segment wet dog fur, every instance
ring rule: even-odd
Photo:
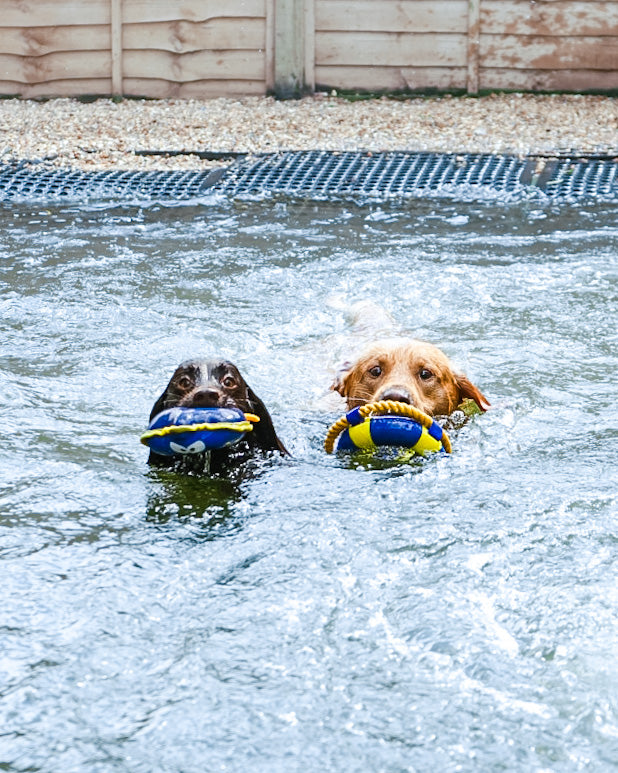
[[[378,339],[367,346],[358,357],[342,366],[338,373],[332,388],[345,398],[349,409],[368,403],[383,400],[393,400],[409,404],[431,416],[445,416],[451,414],[466,399],[473,399],[483,412],[489,407],[489,402],[479,389],[464,375],[457,372],[448,358],[438,347],[426,342],[404,337]]]
[[[284,455],[288,453],[276,433],[271,416],[263,403],[249,386],[235,365],[227,360],[211,359],[192,359],[184,362],[178,366],[165,389],[152,408],[150,415],[150,421],[161,412],[173,407],[216,407],[237,408],[244,412],[257,415],[261,421],[254,424],[254,428],[238,444],[220,449],[214,449],[204,454],[181,456],[164,456],[151,451],[148,460],[149,465],[161,468],[168,468],[219,475],[243,465],[253,456],[260,453],[276,452]]]

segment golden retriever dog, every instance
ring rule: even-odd
[[[345,364],[340,371],[332,387],[346,399],[349,410],[364,404],[384,400],[391,400],[409,404],[431,416],[449,415],[466,399],[473,399],[483,412],[489,407],[489,401],[465,375],[457,373],[446,355],[434,345],[426,342],[403,337],[379,340],[369,345],[354,362]]]

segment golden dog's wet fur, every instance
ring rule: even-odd
[[[353,363],[347,363],[341,370],[332,388],[346,398],[348,410],[367,403],[383,400],[395,400],[408,403],[431,416],[451,414],[465,399],[473,399],[483,412],[489,405],[488,400],[465,375],[456,373],[449,359],[442,351],[432,344],[408,338],[390,338],[377,341],[368,346]]]

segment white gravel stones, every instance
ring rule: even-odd
[[[385,98],[350,101],[328,95],[318,95],[295,101],[280,102],[270,98],[191,100],[99,100],[84,103],[74,99],[35,101],[8,99],[0,101],[0,162],[18,159],[49,159],[54,165],[90,169],[194,169],[221,165],[221,161],[206,161],[194,155],[163,157],[135,156],[137,150],[240,152],[254,153],[293,150],[404,150],[446,152],[549,153],[564,150],[618,154],[618,99],[609,96],[501,94],[478,98],[452,97],[396,99]]]

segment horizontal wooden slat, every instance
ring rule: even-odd
[[[183,53],[207,49],[263,49],[265,45],[265,22],[261,19],[246,19],[240,20],[218,19],[198,24],[183,22],[123,26],[123,44],[126,49],[156,49],[179,53]],[[2,53],[33,56],[62,51],[76,51],[107,50],[110,46],[110,28],[107,24],[81,27],[35,27],[27,29],[11,28],[0,28],[0,46]]]
[[[467,72],[465,67],[455,68],[415,68],[369,67],[321,66],[316,68],[316,83],[319,88],[367,91],[408,91],[432,89],[465,89]]]
[[[198,22],[216,18],[253,17],[266,17],[266,4],[264,0],[202,0],[123,0],[123,23],[139,23],[169,21],[184,19],[191,21]]]
[[[224,52],[204,51],[180,55],[154,51],[125,51],[123,58],[123,73],[125,78],[149,78],[155,76],[160,79],[179,82],[185,82],[209,79],[226,79],[263,80],[265,69],[264,53],[255,51],[228,51]]]
[[[123,4],[122,21],[126,23],[157,22],[183,20],[198,22],[210,19],[225,17],[265,17],[265,0],[177,0],[126,0]],[[58,26],[110,24],[110,0],[32,0],[28,2],[21,0],[2,0],[0,24],[7,27]]]
[[[179,53],[193,52],[205,49],[219,50],[258,49],[265,48],[265,19],[217,19],[202,23],[194,23],[190,22],[130,24],[123,25],[123,44],[125,49],[156,49]]]
[[[481,69],[480,76],[480,88],[484,90],[504,89],[509,90],[538,91],[613,91],[618,90],[618,71],[578,70],[547,70]]]
[[[400,66],[416,67],[421,66],[462,66],[466,64],[467,43],[466,36],[453,34],[410,35],[387,33],[360,33],[352,34],[333,32],[316,32],[316,66],[333,65],[359,65]]]
[[[21,57],[8,54],[0,54],[0,69],[3,79],[10,80],[25,84],[31,84],[57,80],[66,80],[71,77],[78,81],[88,79],[111,78],[111,51],[81,51],[72,52],[53,53],[36,57]]]
[[[530,0],[481,0],[481,22],[483,33],[488,34],[562,36],[618,36],[618,2],[597,2],[593,0],[556,0],[556,2],[530,2]]]
[[[482,35],[480,42],[480,59],[482,67],[491,68],[535,69],[618,70],[618,38],[580,37],[563,38],[547,37]]]
[[[13,28],[0,27],[0,53],[27,56],[35,56],[60,51],[75,51],[106,50],[110,48],[110,25],[93,25],[82,27],[49,27]]]
[[[347,0],[316,0],[315,7],[316,30],[325,31],[349,31],[428,32],[465,33],[467,26],[467,0],[377,0],[356,0],[352,3]]]
[[[125,84],[125,93],[129,96],[156,98],[190,98],[203,99],[230,95],[241,96],[246,95],[259,96],[265,93],[263,82],[246,80],[205,80],[182,84],[152,79],[126,79]],[[76,97],[84,95],[98,95],[107,96],[111,95],[111,79],[87,79],[79,80],[71,79],[29,85],[10,81],[0,81],[0,96],[18,96],[28,99],[57,96]]]
[[[43,97],[76,97],[86,95],[111,95],[111,77],[102,79],[62,79],[51,82],[28,84],[20,82],[0,80],[0,93],[4,96],[18,96],[28,99]]]
[[[12,27],[49,26],[88,25],[109,24],[111,17],[110,4],[109,0],[69,0],[60,2],[59,0],[34,0],[28,3],[21,0],[2,0],[2,8],[0,20],[1,26]]]
[[[223,80],[200,80],[184,83],[175,83],[162,80],[126,78],[124,82],[124,91],[127,96],[145,96],[152,98],[204,99],[225,96],[260,96],[265,94],[264,80],[227,79]]]
[[[148,78],[153,75],[165,80],[182,82],[215,78],[264,80],[264,52],[244,51],[219,52],[207,51],[192,54],[176,55],[165,52],[124,51],[123,73],[126,78]],[[69,74],[77,80],[111,77],[111,52],[90,51],[54,53],[39,57],[21,57],[0,54],[0,72],[5,80],[28,84],[65,80]]]

